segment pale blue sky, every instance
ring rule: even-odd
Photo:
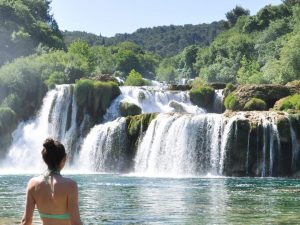
[[[76,30],[90,32],[99,35],[100,33],[104,36],[112,36],[118,33],[131,33],[140,28],[152,27],[171,24],[176,25],[210,23],[217,20],[225,19],[225,13],[229,11],[238,5],[250,10],[251,15],[256,14],[259,9],[268,4],[276,5],[281,4],[282,0],[52,0],[51,6],[54,17],[58,23],[61,30],[67,30],[72,31]]]

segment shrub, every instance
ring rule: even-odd
[[[231,93],[225,98],[224,102],[224,106],[225,104],[226,109],[233,110],[238,110],[239,108],[239,104],[234,94],[232,93]]]
[[[148,82],[143,79],[141,74],[137,72],[133,69],[128,75],[127,77],[124,85],[127,86],[143,86],[148,84]]]
[[[291,110],[300,110],[300,94],[294,94],[294,95],[286,97],[281,99],[275,103],[274,108],[276,110],[284,111]]]
[[[225,98],[229,93],[233,92],[236,88],[232,83],[227,83],[223,93],[224,93]]]
[[[253,110],[257,110],[262,111],[267,109],[267,105],[266,102],[258,98],[252,98],[247,102],[246,103],[244,107],[244,110],[250,111]]]

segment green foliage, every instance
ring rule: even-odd
[[[17,123],[17,119],[16,114],[13,110],[7,107],[0,107],[0,136],[3,135],[4,135],[10,132],[14,129],[15,129]]]
[[[267,105],[266,102],[258,98],[252,98],[247,102],[246,103],[244,107],[244,110],[249,111],[255,110],[262,111],[267,109]]]
[[[137,72],[133,69],[134,70],[131,70],[127,78],[126,79],[126,80],[124,85],[129,86],[142,86],[147,85],[147,82],[143,79],[141,74]]]
[[[190,96],[191,102],[196,105],[203,108],[210,108],[212,105],[214,94],[215,93],[213,88],[209,86],[201,84],[199,81],[197,81],[193,83],[192,88],[189,94]]]
[[[59,30],[56,22],[50,14],[50,6],[49,8],[50,1],[46,0],[36,0],[36,1],[20,0],[14,1],[0,0],[0,32],[1,30],[0,41],[1,45],[0,50],[1,51],[0,64],[1,65],[17,57],[32,54],[34,50],[40,43],[51,48],[64,48],[63,37]]]
[[[223,95],[226,97],[229,93],[233,92],[236,88],[232,83],[227,83],[225,88],[223,92]]]
[[[228,21],[229,26],[232,27],[235,25],[239,17],[243,16],[247,16],[250,15],[250,11],[245,9],[240,6],[236,6],[235,8],[230,11],[226,13],[226,17]]]
[[[277,110],[283,111],[292,110],[300,110],[300,94],[294,94],[294,95],[286,97],[286,98],[281,99],[275,103],[274,109]]]
[[[169,57],[174,55],[178,53],[188,46],[193,45],[206,46],[221,32],[223,21],[219,22],[214,22],[210,24],[205,24],[193,25],[189,24],[182,26],[160,26],[152,28],[145,28],[139,29],[135,32],[131,34],[118,34],[111,38],[107,38],[100,35],[99,36],[92,34],[84,32],[79,32],[77,31],[73,32],[65,31],[64,35],[67,45],[77,39],[81,39],[86,41],[90,46],[101,45],[110,46],[117,45],[122,42],[129,41],[136,43],[140,45],[142,50],[151,52],[159,55],[163,57]]]
[[[224,106],[227,108],[225,109],[232,110],[237,110],[239,108],[239,104],[234,94],[235,93],[231,93],[228,95],[227,96],[224,101]]]
[[[241,65],[237,73],[237,80],[239,84],[258,84],[263,83],[263,79],[262,74],[259,70],[260,66],[259,65],[256,61],[252,60],[253,61],[248,61],[246,57],[244,55],[240,63]]]

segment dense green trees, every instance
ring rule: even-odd
[[[284,84],[290,81],[300,78],[300,72],[299,63],[300,59],[299,32],[299,11],[300,13],[299,5],[290,3],[291,4],[283,4],[276,6],[269,5],[263,8],[254,16],[247,16],[247,13],[238,17],[234,26],[220,34],[212,43],[209,47],[199,49],[197,59],[193,66],[200,78],[207,82],[213,82],[217,81],[239,83],[239,84],[256,83],[275,83]],[[229,15],[235,14],[232,10]],[[234,22],[227,21],[231,24]],[[232,20],[232,18],[227,19]]]
[[[64,48],[64,44],[62,35],[58,28],[58,26],[56,22],[49,12],[49,7],[50,1],[46,0],[38,0],[34,1],[30,0],[0,0],[0,53],[0,65],[17,57],[32,54],[35,48],[40,44],[53,48]]]
[[[131,34],[118,34],[113,37],[109,38],[104,37],[100,35],[98,37],[97,35],[84,32],[77,32],[79,31],[71,32],[67,31],[63,32],[67,45],[71,43],[75,40],[79,38],[86,41],[90,46],[98,45],[111,46],[127,41],[131,41],[141,46],[143,50],[155,53],[163,57],[175,55],[185,48],[191,45],[207,46],[222,30],[222,22],[214,22],[210,24],[205,24],[193,25],[189,24],[182,26],[160,26],[152,28],[142,28]]]

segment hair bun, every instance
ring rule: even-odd
[[[47,138],[44,142],[43,144],[44,148],[49,149],[53,148],[54,146],[55,148],[55,141],[51,138]]]

